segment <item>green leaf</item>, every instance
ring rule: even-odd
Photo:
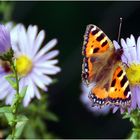
[[[4,113],[5,116],[7,120],[9,125],[12,126],[13,126],[14,122],[16,121],[14,115],[11,113]]]
[[[6,139],[7,140],[12,139],[12,135],[10,133]]]
[[[46,114],[46,118],[52,121],[58,122],[56,121],[58,121],[58,117],[53,113],[49,111],[47,111]]]
[[[0,113],[12,113],[12,110],[10,106],[3,106],[5,107],[0,107]]]
[[[24,127],[28,120],[29,119],[25,116],[23,115],[19,115],[18,114],[17,118],[16,122],[17,121],[15,134],[15,138],[19,138],[23,131]]]
[[[11,77],[9,76],[5,76],[5,78],[9,83],[15,90],[17,89],[17,85],[15,80]]]
[[[19,95],[17,94],[15,94],[13,99],[11,107],[13,112],[14,113],[16,109],[15,105],[18,101],[19,99]]]
[[[23,87],[20,93],[21,100],[22,99],[23,99],[26,93],[28,86],[24,86],[26,87]]]
[[[39,133],[36,133],[35,129],[37,128],[33,127],[32,122],[33,121],[29,120],[29,124],[28,122],[25,127],[23,134],[24,133],[23,135],[24,137],[29,139],[36,138],[38,137],[36,135]],[[30,133],[29,134],[29,132],[30,132]]]
[[[12,78],[16,78],[15,74],[13,73],[7,75],[4,77]]]

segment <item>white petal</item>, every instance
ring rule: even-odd
[[[27,107],[31,99],[29,94],[29,90],[28,89],[23,100],[23,103],[24,107]]]
[[[135,100],[137,100],[137,104],[140,109],[140,96],[139,95],[140,87],[138,85],[137,90],[135,90],[136,97]],[[133,101],[134,101],[134,100],[133,99]]]
[[[1,85],[0,91],[6,90],[10,85],[9,84],[6,80],[2,80],[3,82],[4,83],[0,82],[0,86]]]
[[[59,60],[47,60],[49,61],[44,62],[46,61],[43,62],[43,61],[39,63],[34,63],[34,66],[37,67],[51,67],[59,62],[57,61]]]
[[[116,106],[117,107],[113,107],[113,113],[117,113],[115,112],[120,108]]]
[[[15,95],[15,91],[12,92],[7,96],[6,100],[6,104],[10,105],[11,103],[12,105],[12,101]]]
[[[29,94],[30,92],[30,97],[33,98],[35,94],[34,88],[33,87],[33,83],[31,79],[32,78],[28,78],[28,86],[30,91]]]
[[[136,46],[136,42],[134,37],[131,33],[130,38],[133,43],[134,41],[134,46]]]
[[[19,24],[17,25],[12,29],[10,33],[11,39],[12,49],[13,47],[14,51],[19,51],[19,47],[18,43],[19,45],[18,41],[20,32],[20,26],[22,26],[22,24]]]
[[[33,75],[36,75],[36,77],[40,78],[40,79],[44,85],[50,85],[48,84],[52,83],[52,79],[48,76],[47,75],[43,75],[39,70],[40,69],[36,70],[38,69],[34,69],[33,72],[32,76]]]
[[[130,53],[131,59],[133,63],[137,63],[139,61],[137,59],[136,46],[134,46],[130,48]]]
[[[125,55],[122,55],[121,58],[123,63],[128,64],[128,60]]]
[[[34,61],[44,61],[49,60],[55,57],[59,54],[59,51],[58,50],[54,50],[50,52],[45,55],[41,56],[37,54],[34,59]]]
[[[35,84],[33,84],[34,92],[35,92],[35,96],[39,99],[41,98],[41,96],[38,89]],[[47,91],[47,88],[46,89]]]
[[[9,30],[7,31],[11,31],[11,30],[13,26],[13,22],[8,22],[9,23],[6,23],[5,27]]]
[[[52,83],[52,80],[49,76],[45,75],[41,75],[40,78],[46,86],[47,85],[48,85]],[[46,90],[46,89],[45,88],[45,90]]]
[[[137,55],[138,61],[140,64],[140,37],[139,35],[137,42]]]
[[[123,48],[124,52],[124,57],[125,57],[129,60],[127,61],[129,64],[132,63],[132,61],[128,47],[125,41],[123,40],[125,39],[121,39],[121,44]]]
[[[57,39],[53,39],[47,43],[38,53],[36,57],[37,57],[37,58],[42,56],[47,52],[53,48],[57,43]]]
[[[129,38],[127,38],[127,44],[129,48],[130,55],[131,57],[132,63],[137,63],[137,59],[136,48],[136,44],[135,39],[133,35],[131,35],[129,40]]]
[[[41,77],[36,76],[38,75],[32,74],[31,77],[32,80],[36,85],[37,86],[42,89],[45,90],[46,90],[46,87],[44,83],[43,85],[43,83],[40,78]]]
[[[128,47],[132,47],[135,46],[135,42],[133,42],[129,37],[128,39],[127,37],[126,42],[128,46]]]
[[[33,25],[29,25],[27,31],[28,41],[30,48],[31,52],[34,48],[34,44],[36,36],[37,36],[38,28],[36,25],[32,26]]]
[[[131,108],[135,109],[137,105],[137,91],[135,85],[134,88],[133,86],[131,90],[132,92],[132,99],[130,100],[132,100],[131,104]]]
[[[26,50],[30,49],[29,48],[29,44],[27,42],[27,35],[25,27],[22,25],[21,24],[19,31],[20,31],[19,36],[18,40],[19,38],[18,42],[19,40],[19,47],[22,53],[25,54],[28,52]]]
[[[0,99],[4,99],[7,95],[7,94],[11,93],[12,88],[11,87],[7,87],[5,91],[5,89],[0,89]]]
[[[35,67],[34,69],[35,71],[39,71],[41,73],[50,75],[54,75],[61,71],[62,70],[58,67],[52,68],[45,68],[41,67],[39,68]]]
[[[43,41],[45,37],[45,31],[43,30],[41,30],[37,36],[36,40],[35,41],[34,47],[32,51],[34,52],[32,52],[34,56],[40,48]]]
[[[121,39],[121,45],[124,49],[128,49],[128,47],[124,39]]]
[[[121,48],[120,47],[120,46],[117,41],[114,40],[113,43],[116,50]]]

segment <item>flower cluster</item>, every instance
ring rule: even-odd
[[[42,45],[43,42],[45,37],[45,32],[46,31],[42,30],[38,32],[38,27],[35,25],[29,25],[27,29],[27,31],[25,28],[23,24],[18,24],[14,27],[12,22],[10,22],[5,25],[5,28],[2,24],[0,27],[0,50],[3,54],[3,52],[7,52],[9,48],[13,47],[12,48],[14,52],[14,57],[16,65],[16,69],[19,76],[21,78],[19,82],[19,89],[20,91],[23,87],[28,86],[27,91],[23,100],[24,107],[28,105],[32,98],[36,97],[40,100],[40,93],[38,87],[46,92],[48,90],[47,86],[51,84],[53,81],[51,77],[48,75],[53,75],[58,73],[61,69],[57,66],[58,60],[54,58],[59,54],[59,50],[54,50],[50,51],[57,43],[57,39],[53,39],[43,46]],[[12,72],[9,65],[7,61],[2,61],[1,59],[0,72],[0,82],[1,86],[0,93],[0,99],[2,99],[6,98],[6,104],[11,104],[14,96],[15,95],[15,91],[9,84],[5,78],[5,76],[11,73]]]

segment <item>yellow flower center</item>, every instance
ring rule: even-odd
[[[17,72],[19,75],[23,77],[24,76],[28,75],[28,72],[29,74],[32,69],[32,65],[33,67],[32,62],[26,55],[21,55],[20,57],[16,59],[16,66]]]
[[[133,64],[135,63],[131,64],[129,68],[126,69],[126,74],[128,78],[128,79],[130,82],[130,84],[135,85],[140,84],[140,64]]]

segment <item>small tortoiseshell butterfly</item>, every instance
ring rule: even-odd
[[[126,76],[123,63],[121,61],[121,57],[123,53],[123,49],[122,48],[115,50],[115,48],[113,44],[109,38],[107,36],[101,29],[94,25],[91,24],[87,26],[86,31],[84,36],[84,40],[82,54],[84,55],[82,69],[82,80],[88,85],[92,85],[92,86],[91,90],[89,94],[89,98],[92,102],[92,106],[103,106],[107,104],[111,104],[123,107],[130,106],[131,100],[131,92],[129,86],[129,82]],[[94,87],[92,83],[95,83]]]

